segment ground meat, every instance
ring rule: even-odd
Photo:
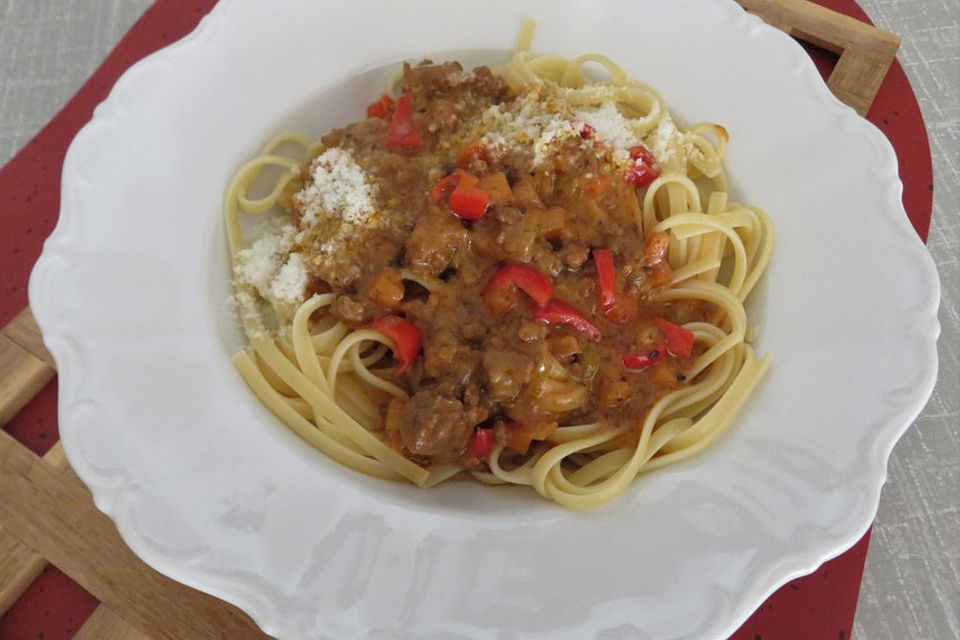
[[[438,276],[451,265],[456,255],[470,245],[470,239],[467,229],[447,212],[440,212],[433,214],[427,213],[419,219],[406,243],[405,252],[407,263],[419,267],[431,275]]]
[[[522,319],[520,323],[517,334],[521,341],[528,343],[532,343],[546,338],[549,332],[549,328],[541,323],[526,319]]]
[[[482,361],[485,377],[487,392],[492,400],[502,403],[508,403],[516,399],[525,385],[529,382],[534,368],[534,361],[530,356],[522,352],[510,349],[489,349],[484,352]]]
[[[434,332],[425,342],[423,352],[423,365],[424,373],[428,378],[439,379],[444,379],[458,385],[464,385],[474,377],[474,372],[480,359],[480,351],[471,347],[458,339],[453,330],[449,328],[441,328]]]
[[[404,68],[404,88],[415,108],[428,106],[432,99],[442,96],[442,99],[468,98],[471,102],[486,98],[491,101],[499,99],[506,93],[506,86],[502,80],[494,76],[488,67],[479,67],[466,73],[458,62],[449,62],[435,65],[425,61],[413,67],[407,63]]]
[[[356,299],[349,295],[344,294],[339,296],[331,305],[331,312],[333,316],[351,326],[355,326],[367,323],[383,313],[378,306],[368,299],[364,298]]]
[[[572,269],[579,269],[589,259],[590,253],[590,249],[584,246],[575,244],[571,244],[563,248],[560,253],[560,256],[566,266]]]
[[[521,210],[532,209],[543,209],[543,203],[538,194],[536,182],[531,178],[526,178],[513,185],[513,194],[512,203]]]
[[[482,340],[487,334],[489,329],[485,323],[475,319],[471,319],[466,321],[461,327],[461,331],[464,337],[468,340],[475,341]]]
[[[473,425],[469,423],[462,402],[458,399],[433,390],[422,390],[413,395],[400,412],[400,425],[399,429],[403,443],[414,455],[429,456],[437,462],[448,462],[456,460],[468,443],[472,432]]]
[[[520,262],[530,262],[537,236],[536,232],[532,228],[518,227],[508,231],[504,229],[496,238],[498,246],[503,255],[509,260]]]

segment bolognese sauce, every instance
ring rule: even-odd
[[[622,445],[637,439],[642,420],[656,399],[688,382],[685,364],[702,350],[682,324],[708,319],[712,305],[703,301],[658,301],[658,292],[672,283],[667,233],[644,234],[640,228],[638,194],[660,174],[660,158],[637,140],[618,141],[615,118],[589,117],[543,86],[514,91],[484,66],[466,72],[458,63],[426,63],[404,67],[399,98],[385,95],[368,106],[366,118],[322,136],[322,152],[303,168],[287,202],[300,232],[289,251],[302,257],[307,293],[335,293],[329,313],[355,330],[372,326],[392,341],[393,365],[389,373],[409,392],[409,399],[383,399],[383,440],[417,464],[455,463],[467,468],[481,467],[495,444],[523,457],[542,447],[559,425],[602,422],[619,431]]]

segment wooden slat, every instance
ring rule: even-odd
[[[246,615],[231,605],[169,579],[145,565],[125,545],[110,520],[95,508],[88,492],[78,481],[55,470],[5,433],[0,431],[0,493],[4,498],[0,503],[0,522],[15,536],[28,541],[34,549],[114,611],[123,611],[128,623],[157,639],[181,640],[188,638],[246,640],[267,638]]]
[[[28,307],[0,331],[0,426],[4,425],[38,393],[55,375],[52,357],[44,347],[40,332]],[[6,612],[43,570],[48,564],[45,558],[8,531],[0,526],[0,615]],[[61,471],[68,466],[61,443],[57,442],[44,456],[46,463]]]
[[[0,527],[0,617],[4,614],[25,591],[48,564],[45,558],[36,552],[17,537]],[[72,476],[61,443],[57,442],[43,457],[44,461],[59,472]]]
[[[27,546],[18,538],[0,526],[0,617],[4,614],[40,574],[47,565],[46,559]]]
[[[841,55],[826,84],[838,98],[852,107],[862,115],[866,114],[876,95],[881,83],[894,59],[901,41],[899,36],[805,0],[738,0],[739,4],[772,25],[795,37]]]
[[[0,335],[0,426],[4,425],[18,413],[55,375],[54,369],[5,335]]]
[[[885,61],[873,58],[851,49],[847,49],[841,56],[828,81],[828,85],[833,93],[841,100],[852,107],[861,115],[866,115],[888,70],[893,58]]]
[[[44,346],[42,335],[28,306],[12,319],[2,330],[3,334],[52,368],[56,367],[51,355]]]
[[[101,604],[91,615],[74,637],[73,640],[152,640],[150,636],[138,630],[108,608]]]

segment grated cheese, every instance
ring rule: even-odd
[[[248,247],[237,253],[234,274],[237,283],[248,285],[265,298],[270,291],[273,281],[280,269],[286,254],[290,249],[293,243],[295,228],[291,225],[285,225],[278,230],[271,230],[268,225],[259,238]]]
[[[301,207],[302,213],[301,228],[309,228],[321,217],[338,218],[344,221],[362,223],[374,210],[373,200],[374,194],[373,186],[369,184],[363,170],[355,161],[349,152],[339,148],[330,148],[315,159],[310,168],[311,183],[294,196],[294,202]]]
[[[264,325],[262,316],[259,309],[257,299],[247,291],[239,290],[230,298],[247,333],[250,337],[256,337],[260,338],[267,337],[269,333]]]
[[[562,143],[567,139],[580,137],[580,128],[571,121],[566,119],[557,118],[548,122],[533,145],[535,166],[540,164],[548,157],[557,151]]]
[[[612,154],[612,160],[617,164],[624,164],[629,161],[629,148],[640,143],[630,124],[612,101],[605,101],[597,108],[579,109],[574,114],[595,129],[595,137],[603,141],[610,147]]]
[[[294,252],[288,256],[286,261],[280,268],[270,287],[271,297],[277,300],[292,303],[298,303],[302,301],[304,292],[308,282],[308,273],[305,261],[300,253]]]
[[[651,153],[662,163],[667,163],[671,158],[674,152],[672,147],[679,133],[670,116],[666,115],[660,121],[657,127],[647,139],[647,146]]]
[[[477,77],[475,71],[470,71],[462,70],[460,71],[451,73],[447,76],[450,86],[456,87],[475,81]]]
[[[687,162],[699,160],[703,157],[702,153],[690,139],[690,135],[680,131],[669,114],[665,114],[659,122],[657,127],[647,134],[644,141],[645,145],[664,167],[677,171],[683,171]]]
[[[294,243],[295,229],[290,224],[277,228],[268,224],[263,227],[261,236],[247,248],[237,252],[234,270],[234,280],[237,291],[234,300],[244,324],[249,331],[265,332],[258,298],[267,302],[278,312],[291,315],[303,300],[308,280],[308,272],[302,254],[290,251]]]
[[[302,265],[304,276],[315,267],[321,271],[337,260],[352,242],[359,242],[362,237],[360,231],[381,228],[384,224],[384,217],[375,207],[376,187],[349,151],[339,148],[330,148],[315,159],[310,167],[308,184],[293,197],[293,205],[301,214],[300,227],[294,242],[306,249],[301,261],[287,267],[291,282],[299,282]]]
[[[483,132],[480,141],[493,157],[500,158],[509,153],[529,155],[532,149],[531,163],[536,167],[553,154],[569,139],[581,140],[579,123],[573,117],[565,103],[550,95],[543,96],[536,92],[531,92],[515,102],[491,106],[482,112],[474,125],[474,130]]]

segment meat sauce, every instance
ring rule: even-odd
[[[500,131],[483,130],[492,112],[530,118],[530,104],[544,103],[546,115],[574,120],[546,94],[514,93],[485,67],[466,72],[456,63],[425,63],[404,68],[402,91],[408,97],[419,145],[388,144],[395,106],[322,137],[325,147],[347,149],[377,189],[377,204],[383,224],[358,231],[339,253],[310,261],[311,290],[338,293],[330,312],[354,329],[368,327],[378,318],[395,315],[413,323],[422,337],[422,351],[399,377],[411,393],[409,400],[384,402],[385,440],[408,457],[422,464],[454,462],[471,469],[484,466],[484,443],[492,440],[521,456],[547,446],[544,442],[559,426],[601,422],[623,430],[623,443],[636,438],[639,424],[657,398],[686,383],[685,366],[700,350],[684,356],[659,352],[665,336],[655,317],[679,324],[706,319],[711,310],[695,302],[656,302],[658,290],[670,283],[666,235],[644,239],[636,223],[642,189],[624,179],[624,168],[613,161],[609,147],[586,126],[576,135],[557,136],[554,147],[539,156]],[[507,264],[534,268],[552,284],[552,299],[568,306],[595,331],[573,322],[545,319],[543,308],[520,286],[491,287],[489,283]],[[450,188],[466,174],[489,199],[478,219],[467,219],[451,210]],[[593,250],[610,250],[615,268],[616,303],[604,306]],[[626,368],[623,355],[640,352],[657,356],[649,366]],[[493,438],[477,430],[492,429]]]

